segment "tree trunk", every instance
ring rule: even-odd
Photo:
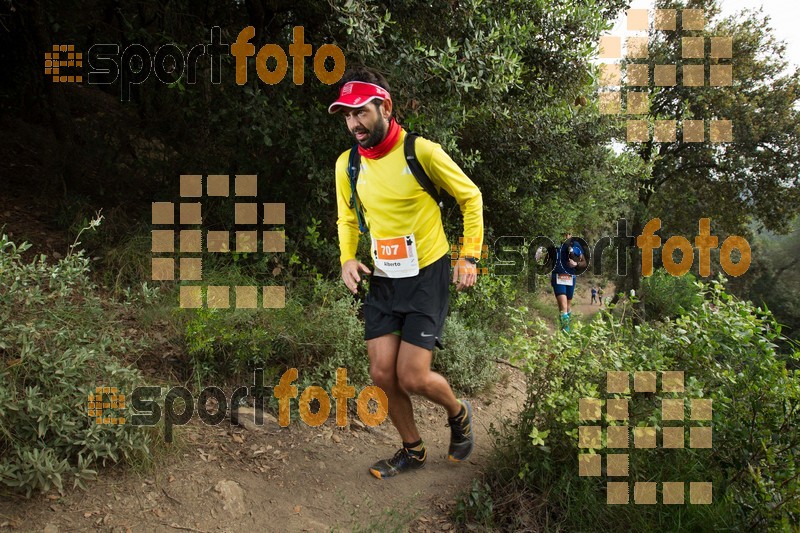
[[[641,251],[635,244],[631,251],[632,258],[631,265],[629,272],[629,279],[627,284],[631,289],[635,291],[637,302],[633,304],[634,314],[633,319],[635,324],[640,324],[646,320],[643,297],[640,291],[642,270]],[[640,203],[634,213],[634,217],[632,225],[632,233],[635,239],[642,234],[642,230],[644,225],[643,215],[646,210],[645,206]]]

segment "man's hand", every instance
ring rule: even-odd
[[[359,272],[366,274],[371,274],[369,268],[355,259],[352,259],[345,262],[342,266],[342,273],[341,275],[344,282],[347,287],[353,294],[357,294],[358,290],[358,283],[360,283],[361,279]]]
[[[569,267],[574,268],[578,267],[583,268],[587,266],[587,262],[585,257],[582,253],[578,258],[577,262],[574,260],[570,258],[568,259],[567,263]]]
[[[467,287],[471,287],[476,283],[477,277],[477,267],[473,264],[463,259],[459,259],[454,269],[452,282],[458,286],[456,288],[458,292]]]

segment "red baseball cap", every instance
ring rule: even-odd
[[[352,81],[345,84],[341,87],[339,96],[337,100],[329,106],[328,112],[333,114],[339,111],[341,107],[358,108],[363,106],[374,99],[391,100],[389,92],[380,86],[370,83],[358,81]]]

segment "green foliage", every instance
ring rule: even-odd
[[[89,278],[89,261],[81,252],[71,253],[56,264],[48,264],[42,255],[29,263],[23,262],[20,254],[30,246],[24,244],[17,246],[4,235],[0,239],[0,484],[22,491],[29,495],[34,491],[62,490],[66,482],[83,487],[85,481],[95,476],[97,466],[120,461],[147,462],[153,442],[151,431],[126,425],[108,426],[96,425],[86,414],[87,396],[98,386],[116,386],[122,391],[131,391],[140,381],[138,372],[121,364],[118,358],[137,347],[120,335],[120,327],[106,303],[100,300]]]
[[[135,6],[100,0],[93,3],[93,11],[103,16],[92,26],[59,3],[49,0],[13,18],[11,31],[50,33],[54,42],[71,42],[83,50],[96,43],[136,42],[153,51],[170,42],[186,51],[209,40],[211,27],[221,27],[221,42],[232,43],[243,27],[255,26],[257,48],[269,42],[288,47],[294,26],[303,26],[307,42],[316,49],[325,42],[341,47],[349,64],[363,63],[383,71],[392,85],[395,112],[403,124],[440,143],[483,189],[487,224],[501,234],[518,234],[533,227],[552,230],[559,208],[582,225],[596,226],[627,191],[618,184],[628,173],[608,145],[610,121],[599,118],[596,106],[586,105],[593,76],[591,61],[600,34],[626,4],[621,0],[494,1],[472,0],[456,2],[301,0],[285,5],[279,2],[254,10],[245,3],[213,0],[199,13],[188,0],[164,4],[148,0]],[[221,55],[222,84],[211,83],[211,60],[197,61],[197,84],[185,79],[164,85],[152,74],[144,84],[132,86],[132,100],[120,104],[120,82],[73,94],[45,91],[39,71],[25,70],[27,82],[2,86],[26,104],[10,111],[52,109],[66,129],[56,166],[69,166],[80,179],[66,180],[72,201],[63,206],[63,224],[71,223],[85,196],[98,194],[125,203],[125,213],[148,213],[149,203],[175,194],[175,177],[186,172],[259,173],[260,182],[257,201],[287,203],[287,236],[304,236],[307,226],[318,223],[319,240],[330,243],[320,255],[304,238],[295,243],[299,258],[327,275],[335,261],[336,219],[332,171],[335,158],[353,143],[340,118],[324,112],[333,95],[332,88],[318,81],[307,63],[302,91],[291,82],[291,74],[281,83],[267,86],[256,77],[253,58],[248,61],[249,80],[242,86],[233,84],[234,57]],[[9,56],[30,57],[39,53],[32,39],[8,39]],[[60,21],[58,29],[40,26],[39,12]],[[77,149],[82,146],[97,146],[91,153]],[[69,105],[54,105],[53,99],[68,100]],[[566,209],[571,203],[587,209]]]
[[[131,230],[123,240],[109,245],[102,251],[102,283],[118,294],[123,292],[132,285],[137,285],[152,279],[152,236],[150,227],[142,225]]]
[[[674,318],[700,304],[702,300],[695,282],[695,277],[689,273],[682,276],[674,276],[670,274],[663,268],[658,268],[651,276],[643,278],[642,285],[641,298],[644,302],[647,318],[654,320],[662,320],[668,318]]]
[[[491,488],[488,484],[477,479],[474,479],[470,490],[463,497],[458,500],[453,516],[457,522],[465,522],[469,521],[472,527],[478,526],[491,530],[496,528],[494,520],[493,503]]]
[[[468,327],[460,315],[453,313],[446,320],[443,335],[443,341],[444,349],[434,351],[433,368],[446,376],[451,386],[468,394],[472,394],[481,390],[496,377],[496,366],[494,361],[499,353],[497,347],[499,345],[498,334],[486,328]]]
[[[473,288],[459,292],[451,284],[450,313],[446,321],[443,336],[444,349],[435,351],[433,364],[435,369],[443,373],[453,387],[470,395],[483,389],[496,378],[496,358],[508,357],[503,340],[515,325],[512,317],[521,310],[516,308],[521,280],[515,277],[485,276],[481,274]]]
[[[792,224],[792,232],[784,236],[765,231],[758,233],[752,241],[752,263],[747,275],[729,281],[732,292],[757,304],[767,306],[779,322],[785,326],[783,333],[791,339],[800,340],[800,268],[800,216]]]
[[[483,328],[491,332],[498,332],[506,330],[510,325],[507,312],[508,308],[514,306],[518,297],[518,291],[521,281],[517,277],[505,276],[481,275],[474,286],[468,290],[459,292],[451,285],[450,309],[460,315],[466,326],[473,328]]]
[[[650,30],[649,57],[650,68],[657,64],[674,63],[680,47],[681,36],[731,36],[733,41],[734,75],[731,87],[687,87],[683,84],[667,87],[650,87],[651,101],[648,119],[693,120],[727,119],[732,121],[734,142],[721,145],[709,142],[643,143],[629,146],[630,150],[652,165],[652,175],[645,175],[641,183],[640,201],[664,215],[664,224],[680,233],[696,230],[696,221],[701,217],[710,217],[714,225],[728,233],[741,234],[751,216],[771,229],[784,229],[798,212],[797,164],[800,147],[800,114],[796,105],[800,96],[800,72],[788,68],[783,52],[784,45],[775,39],[768,22],[763,15],[751,12],[724,19],[718,17],[719,9],[717,0],[659,0],[657,8],[679,10],[688,6],[705,11],[707,22],[704,30],[685,33]],[[730,64],[729,60],[712,59],[707,55],[705,71],[717,64]],[[682,64],[678,59],[679,72]]]
[[[782,357],[775,349],[781,330],[769,313],[726,294],[720,282],[700,286],[705,300],[672,322],[631,327],[605,312],[588,325],[577,324],[571,335],[519,337],[511,341],[528,376],[528,400],[518,424],[498,449],[498,465],[487,478],[495,494],[514,483],[518,498],[495,500],[495,519],[502,528],[538,528],[573,531],[589,525],[598,530],[650,530],[768,529],[800,520],[800,489],[797,463],[800,458],[800,435],[795,428],[800,401],[800,383],[796,369],[800,353]],[[580,420],[578,408],[580,398],[605,398],[605,372],[610,371],[684,370],[686,393],[625,394],[612,396],[629,399],[630,426],[661,427],[677,423],[661,423],[660,406],[663,398],[710,398],[713,402],[713,449],[637,450],[630,451],[630,479],[712,481],[715,492],[712,505],[658,506],[607,506],[604,478],[578,476],[578,426],[586,423]],[[604,453],[602,446],[591,453]]]
[[[215,309],[184,310],[189,317],[186,322],[185,341],[198,385],[207,385],[207,378],[236,376],[258,367],[266,368],[266,376],[279,377],[288,368],[294,367],[300,370],[300,384],[313,384],[325,387],[334,383],[337,367],[348,369],[348,377],[352,383],[362,385],[369,383],[367,356],[356,302],[342,284],[318,279],[301,284],[287,291],[285,308],[277,309],[245,310]]]
[[[800,151],[800,70],[790,68],[785,59],[785,45],[776,39],[767,17],[752,11],[721,19],[718,0],[657,0],[655,8],[681,11],[685,8],[701,9],[707,19],[703,29],[678,32],[660,31],[650,26],[647,65],[652,72],[656,65],[676,64],[677,72],[694,60],[680,59],[681,40],[690,37],[703,38],[707,44],[710,37],[732,37],[732,59],[711,58],[707,47],[702,64],[707,73],[721,65],[734,65],[732,85],[693,87],[681,82],[668,86],[651,85],[646,89],[649,96],[647,119],[651,133],[656,120],[682,121],[702,120],[705,125],[716,120],[729,120],[732,125],[732,142],[711,142],[710,129],[704,125],[704,142],[689,142],[678,135],[674,142],[625,143],[625,151],[640,158],[643,171],[638,180],[638,202],[629,208],[635,235],[647,220],[658,214],[669,231],[684,235],[694,235],[699,218],[710,218],[721,243],[726,235],[747,235],[748,226],[753,220],[772,230],[784,232],[800,211],[800,194],[798,166]],[[635,267],[628,271],[628,281],[617,287],[639,289],[640,271]],[[631,250],[634,262],[638,262],[639,250]],[[618,139],[623,140],[626,130],[620,127]]]

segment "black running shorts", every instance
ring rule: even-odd
[[[417,276],[406,278],[389,278],[372,275],[370,279],[370,288],[364,302],[365,340],[374,339],[400,330],[402,340],[414,345],[431,350],[436,346],[442,348],[441,337],[449,303],[450,257],[449,253],[435,262],[421,269]]]

